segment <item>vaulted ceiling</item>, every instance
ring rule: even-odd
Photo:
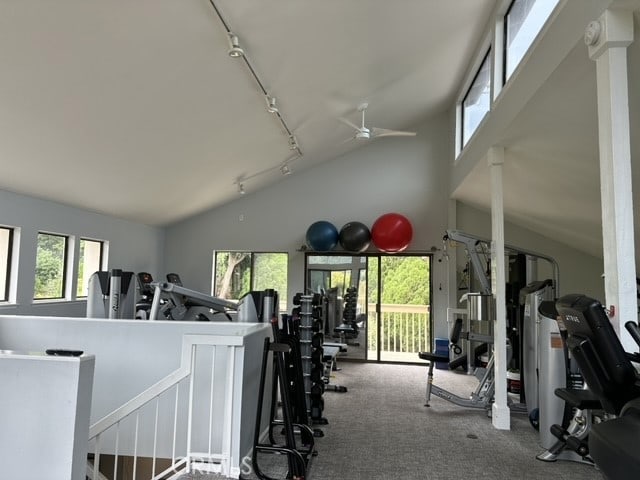
[[[0,156],[2,164],[0,188],[44,198],[149,224],[163,225],[229,201],[237,196],[237,180],[248,177],[246,188],[256,189],[281,179],[278,166],[293,157],[283,125],[267,111],[264,95],[242,60],[228,57],[228,33],[209,0],[117,0],[105,2],[80,0],[25,0],[0,2]],[[343,116],[357,122],[357,105],[368,101],[367,119],[369,124],[392,129],[407,129],[435,113],[449,109],[496,2],[492,0],[389,0],[301,2],[297,0],[280,0],[276,2],[214,0],[227,26],[237,35],[249,61],[268,93],[276,98],[280,114],[296,138],[304,156],[291,162],[292,169],[304,169],[357,147],[356,143],[342,144],[353,132],[336,118]]]
[[[154,225],[165,225],[237,198],[238,181],[243,178],[250,191],[282,180],[279,168],[287,160],[294,171],[308,168],[358,148],[357,142],[343,143],[354,132],[337,119],[342,116],[358,123],[357,105],[368,101],[367,124],[406,131],[439,112],[450,111],[498,0],[366,0],[329,0],[320,2],[240,0],[149,0],[100,2],[79,0],[24,0],[0,2],[0,134],[1,188]],[[505,146],[505,215],[510,221],[598,256],[602,253],[595,67],[582,40],[583,27],[611,3],[639,4],[638,0],[596,0],[563,3],[561,19],[548,35],[546,53],[533,53],[520,81],[498,103],[494,118],[482,126],[462,157],[467,167],[453,169],[452,192],[455,199],[484,210],[491,208],[486,146]],[[628,50],[635,204],[640,206],[640,170],[638,163],[640,120],[640,48],[637,41]],[[266,91],[276,98],[281,117],[267,112],[264,94],[243,60],[229,58],[227,27],[236,34],[250,64]],[[295,136],[303,156],[297,159],[289,146],[289,135],[279,118]],[[524,96],[518,93],[534,80],[539,84]],[[636,220],[636,242],[640,248],[640,221]],[[543,75],[539,73],[545,61],[554,65]],[[524,99],[516,109],[508,96]],[[640,28],[636,12],[636,37]]]

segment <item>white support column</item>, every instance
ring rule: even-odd
[[[590,58],[596,62],[601,194],[605,287],[606,303],[611,312],[610,319],[626,350],[638,350],[636,345],[624,328],[624,322],[637,319],[632,184],[631,168],[627,52],[627,47],[633,40],[633,13],[629,10],[606,10],[598,21],[590,23],[585,32],[585,42],[589,47]]]
[[[448,256],[447,260],[448,276],[447,274],[448,284],[448,294],[449,300],[446,307],[453,308],[458,308],[458,297],[460,292],[458,290],[457,267],[457,248],[447,248],[446,252]],[[456,200],[450,199],[448,203],[448,229],[457,229],[457,204]],[[447,331],[447,338],[449,334],[449,330]],[[449,328],[449,324],[447,324],[447,328]]]
[[[504,240],[503,187],[502,170],[504,159],[504,149],[500,147],[491,147],[488,153],[488,160],[491,178],[491,205],[492,227],[491,257],[492,275],[492,291],[496,304],[496,318],[494,324],[494,361],[495,395],[492,407],[492,423],[496,429],[510,430],[510,411],[507,401],[507,384],[506,373],[507,369],[506,326],[506,288]]]

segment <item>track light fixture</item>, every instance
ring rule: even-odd
[[[244,183],[256,177],[278,169],[284,175],[290,175],[292,171],[288,164],[292,161],[303,156],[303,153],[294,135],[286,122],[284,117],[277,106],[275,97],[271,96],[256,71],[256,70],[240,45],[238,36],[234,34],[229,24],[222,15],[216,4],[216,0],[208,0],[211,5],[227,34],[227,38],[229,46],[228,55],[233,58],[237,58],[242,57],[251,76],[264,96],[267,104],[267,108],[268,112],[273,113],[288,136],[288,143],[290,150],[295,151],[295,156],[286,160],[279,164],[264,169],[247,176],[245,175],[237,178],[234,182],[237,187],[238,194],[245,195]]]
[[[293,173],[290,167],[289,167],[286,163],[281,166],[280,170],[283,175],[288,176],[286,175],[290,175]]]
[[[267,95],[266,97],[267,109],[269,113],[273,113],[275,114],[279,112],[278,107],[277,109],[276,101],[275,97],[274,97]]]
[[[240,47],[238,38],[233,32],[228,32],[228,36],[230,48],[228,52],[228,55],[233,58],[238,58],[244,56],[244,50]]]

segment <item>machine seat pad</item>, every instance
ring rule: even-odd
[[[340,347],[329,346],[325,345],[323,345],[323,360],[324,362],[328,362],[334,360],[340,351]]]
[[[627,415],[618,418],[593,425],[589,435],[589,447],[590,453],[597,465],[608,478],[618,480],[637,480],[640,476],[640,452],[638,448],[638,440],[640,436],[640,415]]]
[[[432,362],[443,362],[448,363],[449,361],[449,357],[448,353],[447,355],[438,354],[431,352],[419,352],[419,355],[418,353],[420,359],[425,360]]]
[[[330,347],[338,347],[340,353],[344,353],[348,351],[348,346],[346,343],[332,342],[326,342],[324,343],[323,344],[323,348]]]
[[[555,391],[556,396],[557,396],[564,400],[573,407],[580,409],[602,409],[602,406],[597,396],[592,392],[588,390],[578,389],[557,388]]]
[[[342,324],[334,328],[334,333],[357,333],[357,330],[352,325],[346,324]]]

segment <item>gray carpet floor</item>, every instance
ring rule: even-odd
[[[510,431],[496,430],[484,411],[465,409],[433,396],[430,408],[424,407],[424,391],[426,383],[426,370],[424,366],[348,363],[343,361],[341,371],[336,372],[332,382],[348,387],[348,393],[325,392],[325,415],[330,423],[322,428],[326,435],[315,442],[318,456],[313,460],[308,478],[319,480],[340,479],[365,480],[415,479],[440,480],[457,479],[492,480],[507,479],[602,480],[603,476],[592,466],[569,462],[544,463],[534,458],[541,450],[537,442],[537,434],[524,414],[512,414]],[[478,383],[473,376],[436,369],[433,382],[463,396],[468,396]],[[286,457],[277,455],[262,455],[260,463],[273,478],[284,478]],[[252,473],[247,479],[258,478]]]

